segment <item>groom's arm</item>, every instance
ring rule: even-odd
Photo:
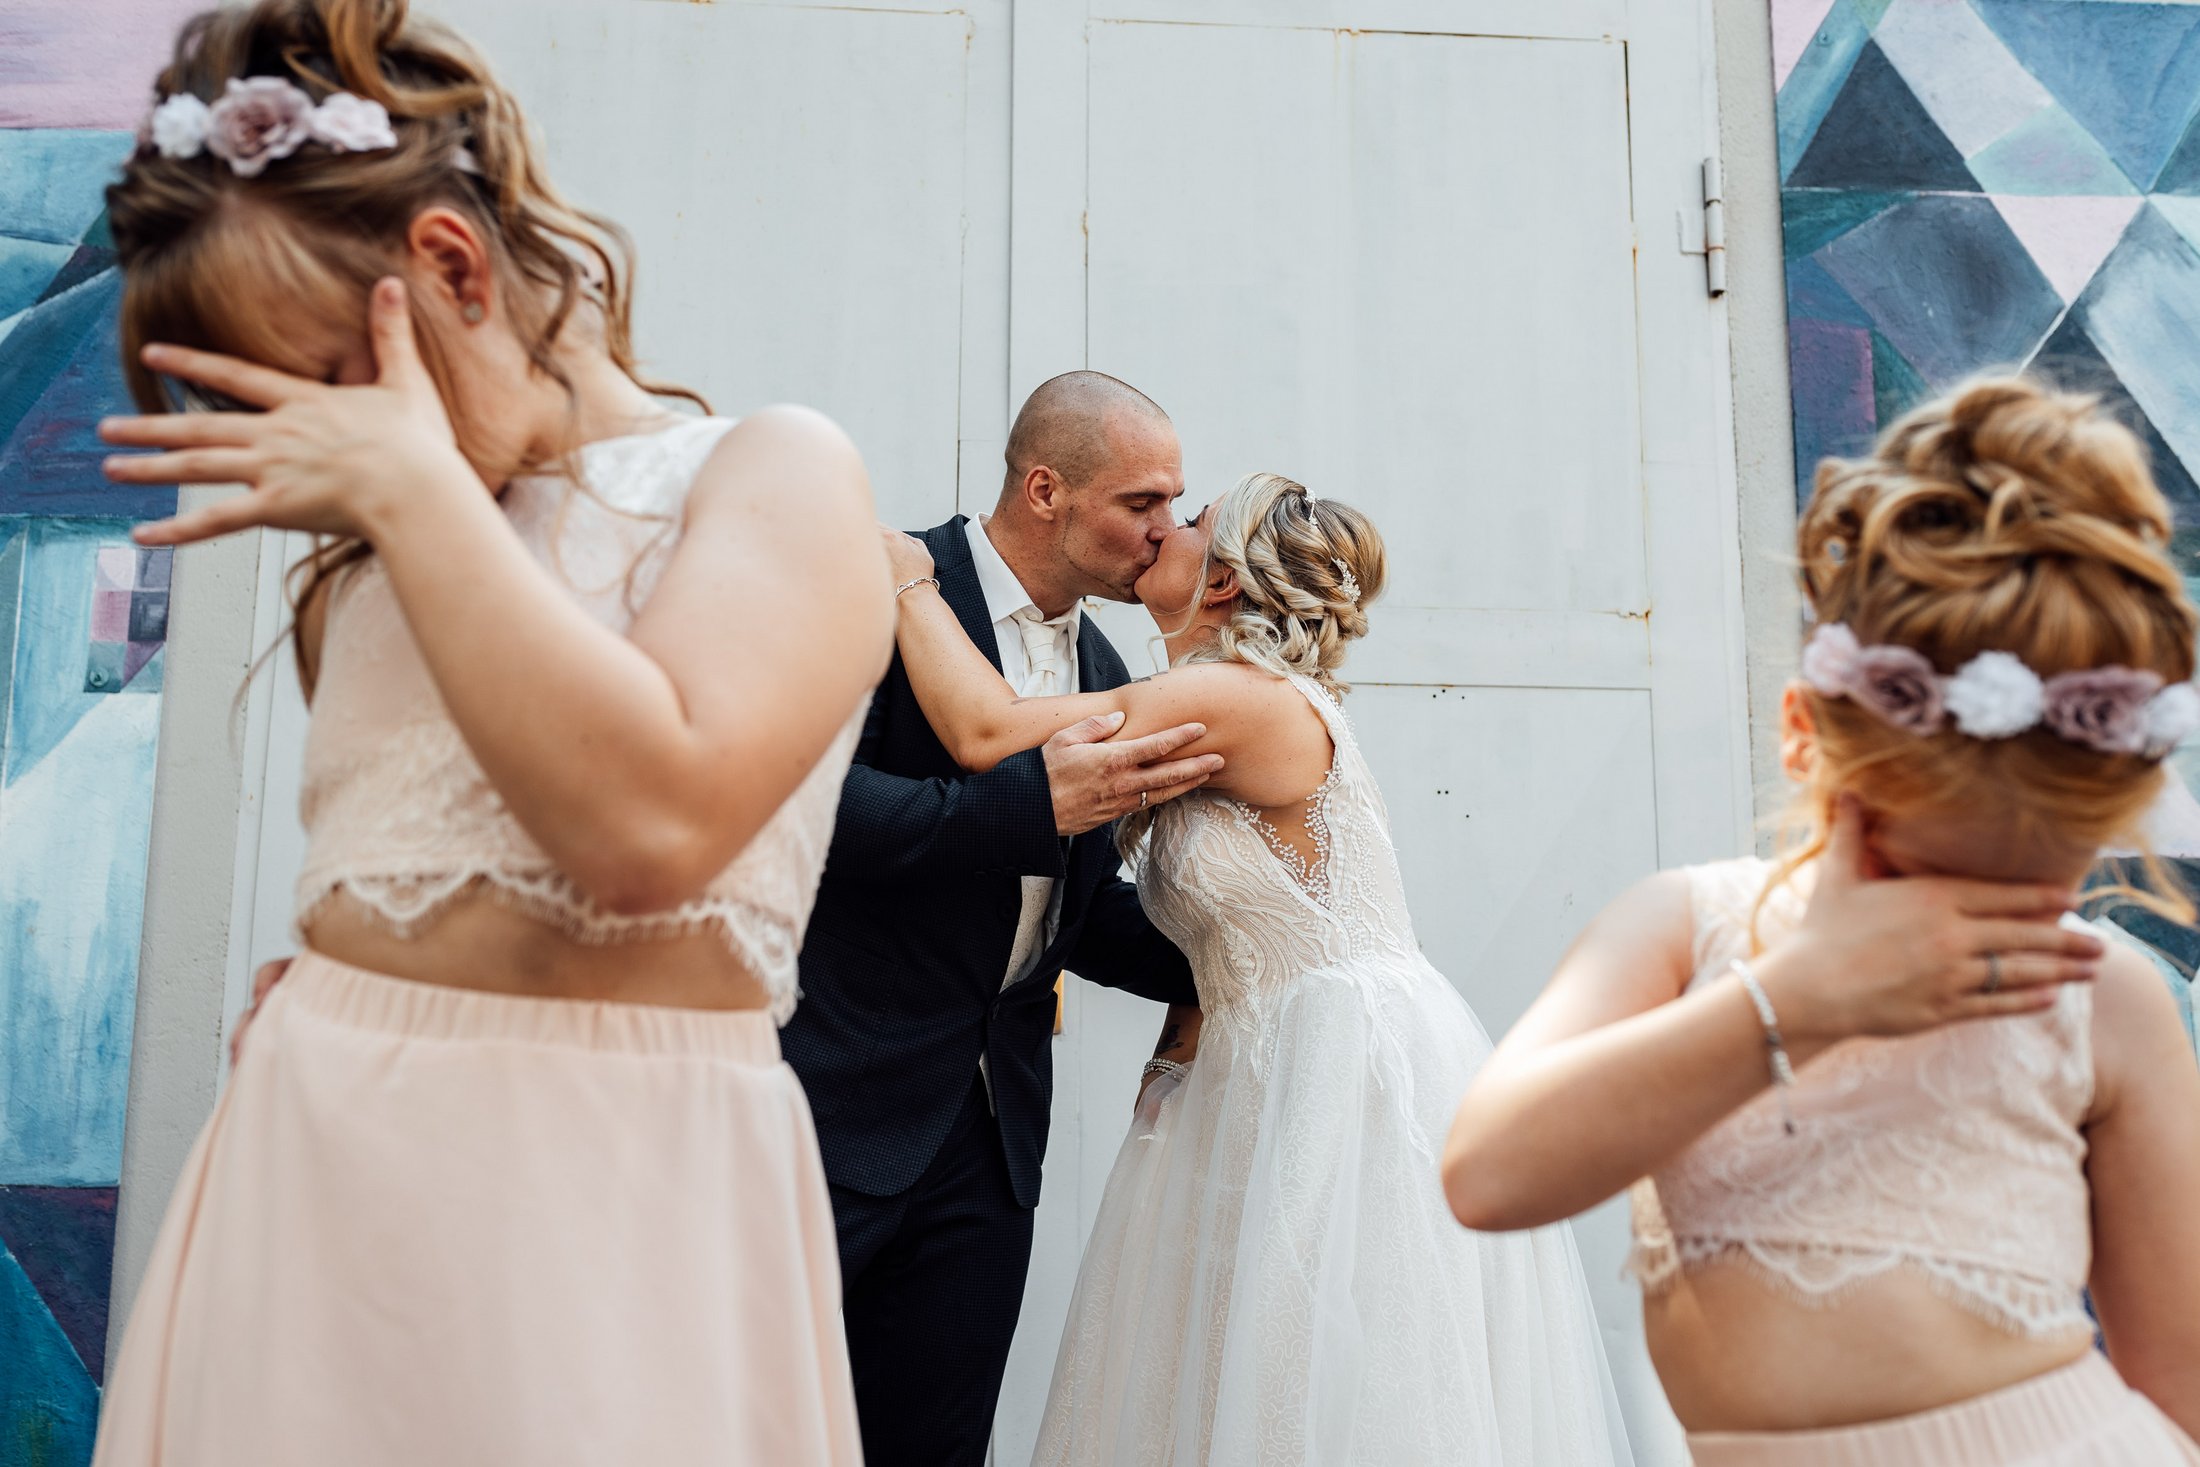
[[[1188,961],[1178,949],[1154,927],[1139,902],[1135,886],[1112,876],[1094,892],[1077,942],[1065,958],[1065,966],[1080,977],[1166,1004],[1197,1007],[1199,1001]]]
[[[1066,872],[1043,754],[1035,749],[1005,760],[984,774],[949,778],[914,778],[880,771],[869,763],[884,742],[885,696],[875,697],[857,753],[843,783],[828,864],[835,878],[877,881],[901,880],[916,874],[1011,874],[1058,878]]]
[[[1203,725],[1189,724],[1133,739],[1110,740],[1120,718],[1090,717],[1057,733],[1041,747],[1011,756],[983,774],[915,779],[879,771],[871,762],[884,742],[882,696],[875,699],[843,789],[827,868],[836,878],[884,881],[922,873],[1013,874],[1059,879],[1067,873],[1062,838],[1097,828],[1144,804],[1159,804],[1199,786],[1223,765],[1217,754],[1180,757],[1181,751],[1204,735]]]

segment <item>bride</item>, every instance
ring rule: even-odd
[[[1455,1103],[1490,1047],[1457,991],[1422,957],[1407,913],[1384,806],[1342,707],[1336,671],[1384,580],[1384,546],[1367,516],[1275,474],[1255,474],[1171,534],[1135,590],[1162,630],[1174,670],[1109,692],[1019,699],[939,598],[922,544],[891,534],[903,662],[932,726],[961,765],[978,772],[1092,714],[1120,715],[1122,737],[1196,721],[1226,764],[1201,791],[1126,820],[1119,836],[1149,916],[1191,959],[1203,1009],[1172,1014],[1188,1066],[1158,1059],[1098,1212],[1057,1363],[1035,1460],[1054,1464],[1579,1467],[1629,1460],[1573,1240],[1564,1226],[1500,1237],[1463,1231],[1448,1213],[1437,1162]]]

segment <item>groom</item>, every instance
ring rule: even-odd
[[[876,696],[843,792],[828,862],[801,958],[802,1003],[781,1037],[785,1056],[805,1084],[822,1146],[839,1235],[847,1332],[865,1452],[872,1467],[981,1465],[1025,1284],[1049,1120],[1055,981],[1064,970],[1168,1004],[1197,1002],[1186,961],[1150,924],[1118,870],[1112,823],[1128,811],[1184,793],[1221,766],[1219,757],[1173,758],[1201,732],[1194,724],[1125,743],[1108,743],[1099,720],[1088,720],[978,776],[961,772],[928,726],[897,656]],[[1073,372],[1041,384],[1019,413],[1009,438],[1005,487],[994,513],[974,523],[961,515],[921,536],[933,554],[941,593],[976,643],[1025,696],[1112,688],[1129,680],[1121,658],[1078,608],[1086,595],[1126,601],[1171,528],[1183,486],[1180,448],[1169,418],[1145,395],[1099,372]]]

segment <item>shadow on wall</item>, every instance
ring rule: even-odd
[[[1772,0],[1799,503],[1820,458],[1862,452],[1882,426],[1931,393],[1977,370],[2018,364],[2110,400],[2147,445],[2179,521],[2173,550],[2200,596],[2200,391],[2190,358],[2200,319],[2200,6],[2097,0]],[[2105,914],[2157,958],[2190,1021],[2200,938],[2127,905]],[[2186,750],[2177,799],[2157,816],[2157,842],[2191,892],[2200,892],[2200,758]]]

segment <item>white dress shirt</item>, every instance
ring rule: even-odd
[[[1082,614],[1079,604],[1051,622],[1043,619],[1032,598],[992,542],[984,527],[990,517],[979,517],[966,523],[967,538],[993,627],[1004,677],[1023,696],[1040,696],[1078,691],[1076,643]],[[1061,906],[1060,883],[1052,878],[1024,876],[1022,909],[1003,987],[1022,979],[1059,929]],[[1027,641],[1042,654],[1035,659]]]

